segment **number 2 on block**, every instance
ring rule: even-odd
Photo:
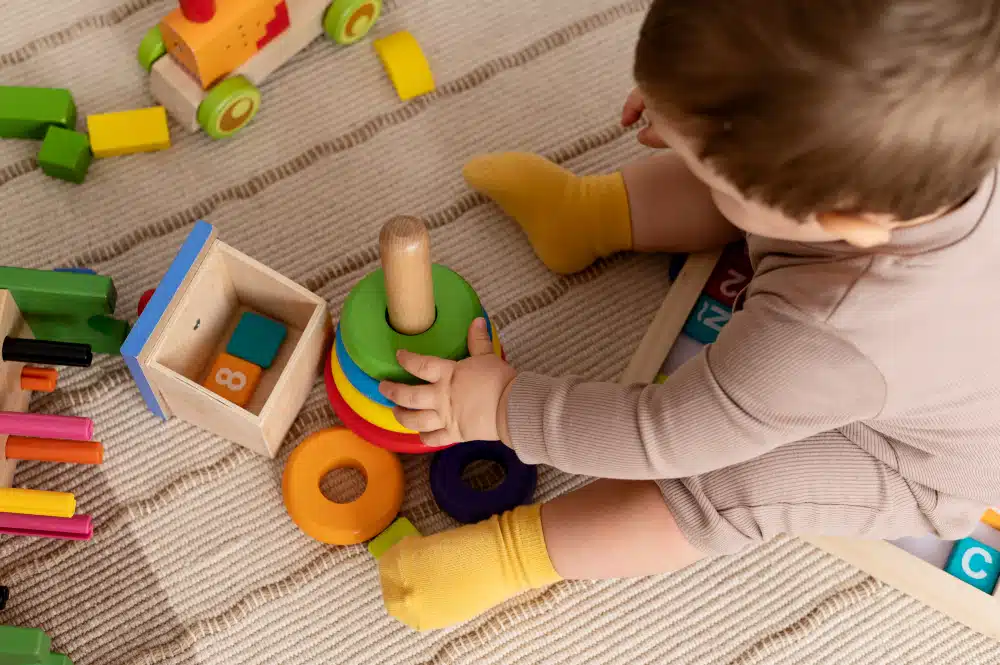
[[[697,320],[717,333],[721,331],[722,327],[728,322],[731,316],[731,312],[719,305],[711,302],[707,300],[703,300],[697,316]]]

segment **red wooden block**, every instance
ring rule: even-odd
[[[745,243],[735,243],[727,246],[709,278],[703,291],[704,294],[726,306],[732,308],[738,295],[749,283],[753,273]]]

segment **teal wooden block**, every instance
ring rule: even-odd
[[[37,157],[38,164],[43,172],[52,177],[79,184],[84,181],[93,158],[90,148],[89,140],[86,134],[56,126],[49,127]]]
[[[39,665],[45,661],[51,649],[51,639],[40,629],[9,626],[0,626],[0,665]]]
[[[282,323],[253,312],[244,312],[226,347],[226,353],[245,360],[265,369],[270,367],[287,335],[287,328]]]
[[[710,344],[714,342],[722,328],[731,319],[732,309],[704,294],[702,294],[697,301],[688,318],[683,329],[683,333],[703,344]]]
[[[421,535],[408,519],[404,517],[401,517],[396,520],[380,534],[370,541],[367,549],[376,559],[380,558],[384,553],[404,538],[408,536],[417,536]]]
[[[50,126],[57,126],[72,130],[76,128],[77,110],[71,93],[64,89],[16,86],[0,86],[0,138],[16,138],[42,140]]]
[[[956,542],[945,567],[946,572],[987,593],[992,593],[1000,576],[1000,551],[971,538],[965,538]]]

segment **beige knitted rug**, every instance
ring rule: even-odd
[[[197,218],[212,222],[222,240],[324,296],[336,316],[348,290],[374,265],[378,228],[393,213],[416,214],[430,221],[434,259],[456,269],[476,287],[501,331],[516,366],[611,380],[623,369],[668,286],[664,257],[622,257],[570,278],[554,277],[539,264],[512,222],[462,184],[459,168],[467,157],[486,150],[531,150],[549,155],[581,173],[611,169],[643,151],[616,121],[630,82],[631,50],[647,3],[643,0],[389,0],[376,37],[407,28],[419,39],[436,74],[437,91],[410,104],[398,101],[368,40],[347,48],[319,38],[274,75],[263,88],[264,108],[247,131],[226,143],[172,129],[173,146],[165,152],[96,161],[81,187],[49,179],[37,169],[34,142],[0,141],[0,264],[32,267],[89,266],[116,279],[120,316],[133,318],[140,293],[156,284]],[[94,516],[97,531],[91,542],[73,543],[0,537],[0,580],[13,594],[0,623],[44,628],[77,665],[189,663],[386,664],[675,663],[693,664],[912,663],[998,663],[1000,647],[810,546],[794,540],[777,540],[741,557],[708,562],[674,575],[627,581],[564,584],[523,597],[452,630],[418,635],[386,617],[374,564],[364,547],[325,547],[298,532],[283,509],[279,480],[288,453],[310,432],[337,424],[318,384],[275,461],[266,460],[176,420],[162,424],[148,413],[120,358],[102,356],[90,369],[63,372],[58,392],[33,402],[37,411],[90,416],[107,457],[100,468],[22,463],[14,483],[19,486],[75,492],[80,511]],[[0,83],[71,88],[82,116],[153,104],[133,53],[144,31],[174,6],[173,0],[1,1]],[[403,511],[425,534],[454,525],[435,506],[427,486],[427,458],[410,457]],[[537,497],[551,497],[586,482],[543,467]]]

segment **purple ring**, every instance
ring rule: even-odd
[[[470,441],[434,453],[430,469],[430,484],[433,496],[439,507],[458,522],[468,524],[475,523],[532,501],[537,482],[537,467],[524,464],[512,450],[499,441]],[[462,480],[462,472],[471,463],[480,460],[493,461],[503,467],[505,476],[503,481],[495,488],[485,491],[474,489]]]

